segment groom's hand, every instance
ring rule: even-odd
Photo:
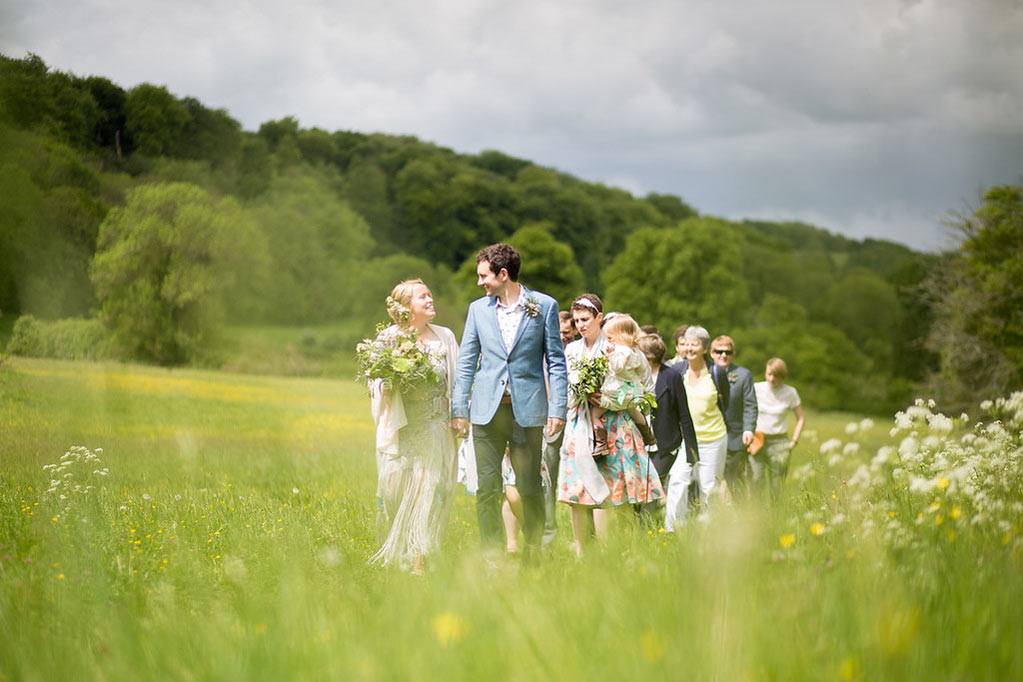
[[[463,438],[467,437],[469,430],[469,423],[467,419],[463,418],[454,418],[450,420],[450,427],[458,436]]]
[[[555,436],[563,430],[566,422],[562,419],[551,417],[547,420],[546,433],[551,437]]]

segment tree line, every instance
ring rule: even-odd
[[[609,309],[628,310],[643,323],[656,324],[666,336],[679,323],[698,323],[736,338],[741,361],[758,372],[767,356],[782,355],[811,405],[877,412],[891,411],[924,389],[958,405],[1021,378],[1020,273],[1020,187],[991,188],[975,215],[957,217],[964,244],[957,252],[927,255],[884,240],[853,240],[801,223],[728,221],[702,214],[676,195],[636,196],[493,150],[467,155],[411,137],[304,128],[292,117],[267,122],[248,132],[227,112],[148,83],[125,89],[100,76],[81,77],[51,69],[35,54],[18,59],[0,55],[0,249],[0,311],[22,319],[13,351],[83,357],[101,346],[109,355],[163,364],[217,364],[218,333],[225,324],[310,325],[349,320],[354,334],[368,334],[392,283],[409,275],[423,276],[436,291],[444,322],[459,330],[466,302],[476,296],[473,254],[483,244],[506,239],[524,251],[523,281],[564,301],[587,289],[603,295]],[[979,353],[972,372],[963,371],[949,340],[973,339]]]

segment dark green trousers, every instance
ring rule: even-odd
[[[477,461],[478,487],[476,496],[477,513],[482,543],[485,547],[504,545],[504,533],[501,509],[503,490],[501,464],[507,447],[516,478],[516,487],[523,501],[523,532],[527,546],[535,546],[539,544],[545,516],[540,471],[541,450],[543,437],[543,427],[524,428],[515,423],[511,404],[501,404],[490,423],[483,425],[473,424],[473,442]]]

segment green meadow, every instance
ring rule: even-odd
[[[629,511],[618,513],[610,542],[577,561],[571,553],[567,509],[560,509],[559,536],[536,563],[501,562],[495,569],[478,555],[473,498],[458,494],[441,553],[422,578],[366,565],[375,548],[373,431],[365,389],[348,380],[274,377],[124,365],[6,358],[0,372],[0,680],[387,679],[611,679],[674,678],[736,680],[1023,679],[1023,557],[1019,519],[1018,435],[1002,448],[1016,476],[1000,490],[997,526],[965,497],[969,481],[936,477],[926,490],[876,481],[856,490],[850,482],[891,439],[891,422],[872,424],[855,415],[811,412],[783,499],[773,506],[761,502],[718,508],[707,523],[694,521],[675,536],[640,527]],[[51,492],[51,469],[72,446],[88,447],[99,460],[66,467],[66,500]]]

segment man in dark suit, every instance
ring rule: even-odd
[[[698,456],[696,436],[687,400],[682,373],[678,368],[663,364],[666,348],[664,343],[659,336],[647,335],[639,338],[638,347],[648,360],[655,382],[655,393],[657,405],[652,415],[652,426],[656,440],[656,445],[648,447],[650,457],[663,484],[672,465],[679,454],[686,457],[689,461],[695,463]],[[677,452],[684,445],[684,453]]]
[[[745,496],[747,485],[746,478],[747,448],[753,438],[758,416],[758,409],[752,374],[747,368],[734,364],[735,354],[735,344],[731,336],[721,335],[714,339],[711,345],[711,353],[714,364],[727,375],[729,387],[728,399],[724,412],[728,440],[724,479],[728,489],[733,496]]]

